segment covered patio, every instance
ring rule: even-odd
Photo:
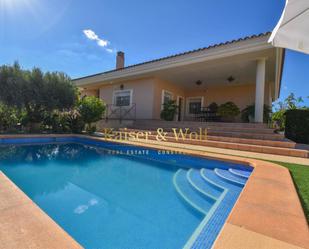
[[[109,106],[110,113],[116,114],[114,118],[120,116],[124,113],[132,119],[159,119],[163,104],[170,100],[175,100],[179,110],[174,121],[221,121],[219,115],[210,108],[214,103],[218,106],[227,102],[232,102],[238,107],[240,111],[250,105],[254,105],[255,111],[253,122],[263,123],[263,113],[265,105],[271,107],[273,101],[277,99],[279,95],[284,57],[284,49],[273,47],[268,41],[270,33],[265,33],[203,48],[135,65],[124,67],[124,53],[119,52],[117,56],[117,69],[110,71],[74,80],[76,85],[82,88],[84,95],[96,95],[103,99]],[[233,122],[241,122],[239,115]],[[125,115],[122,119],[126,119]]]
[[[255,52],[236,55],[215,59],[206,60],[202,62],[161,70],[155,73],[154,76],[157,80],[158,92],[162,91],[161,104],[168,99],[175,99],[179,108],[179,112],[175,120],[220,121],[220,119],[210,105],[216,103],[218,106],[230,101],[234,103],[242,110],[249,105],[255,104],[255,117],[254,121],[259,123],[263,122],[263,113],[264,105],[271,107],[273,101],[277,100],[280,89],[280,80],[283,61],[283,55],[284,51],[281,49],[271,48]],[[235,120],[239,121],[239,118]]]

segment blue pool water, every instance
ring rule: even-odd
[[[40,207],[85,248],[148,248],[152,249],[163,248],[181,248],[185,246],[195,248],[210,248],[221,228],[251,172],[248,167],[212,160],[177,154],[165,154],[159,151],[142,148],[75,138],[49,141],[37,139],[27,140],[0,140],[0,169]],[[201,233],[193,233],[199,225]],[[49,142],[47,144],[24,144],[23,143],[35,143]],[[59,141],[63,143],[50,143]]]

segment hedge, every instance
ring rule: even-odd
[[[299,143],[309,144],[309,109],[293,109],[291,110],[287,110],[285,114],[286,116],[285,135],[287,138]]]

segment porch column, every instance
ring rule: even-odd
[[[265,70],[266,60],[265,58],[261,58],[257,60],[256,79],[256,84],[255,103],[255,122],[260,123],[264,122],[263,121],[264,98],[265,82]]]

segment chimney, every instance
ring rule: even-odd
[[[116,69],[120,69],[124,68],[124,52],[120,51],[117,52],[116,63]]]

